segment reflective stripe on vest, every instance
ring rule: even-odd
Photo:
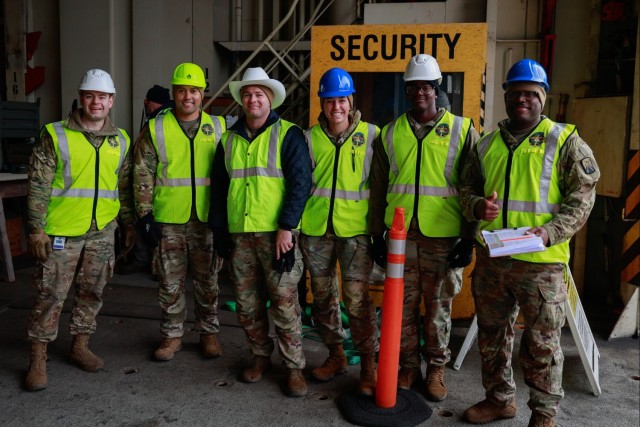
[[[234,131],[228,131],[227,140],[225,152],[225,159],[227,164],[228,170],[231,170],[230,179],[239,178],[244,178],[252,176],[259,176],[277,178],[284,178],[281,168],[277,167],[279,142],[278,135],[281,126],[280,120],[272,125],[269,133],[268,154],[267,167],[259,167],[257,166],[249,168],[233,169],[230,167],[233,156],[233,151],[236,146],[232,142],[236,134]]]
[[[369,201],[369,176],[373,151],[373,143],[380,130],[374,125],[361,121],[346,140],[338,147],[332,142],[321,127],[317,125],[305,132],[312,164],[313,180],[311,195],[307,202],[302,217],[302,232],[307,235],[316,236],[324,235],[327,229],[328,217],[331,211],[334,232],[341,237],[350,237],[367,233],[367,217]]]
[[[81,132],[66,128],[64,122],[57,122],[45,126],[52,138],[58,158],[47,214],[45,230],[49,235],[70,236],[80,236],[88,231],[94,218],[98,229],[102,229],[117,216],[120,207],[118,185],[118,175],[126,156],[130,141],[127,135],[121,129],[117,130],[117,143],[109,141],[112,136],[105,137],[99,148],[90,143]]]
[[[210,202],[210,177],[212,161],[216,146],[224,129],[224,122],[219,117],[201,113],[200,125],[192,141],[184,132],[171,110],[165,110],[150,122],[151,136],[157,152],[159,162],[156,174],[154,190],[154,214],[156,221],[164,223],[182,224],[189,221],[194,202],[193,198],[195,193],[195,208],[199,221],[207,222]]]
[[[457,188],[458,175],[457,171],[460,153],[465,142],[471,125],[471,120],[446,112],[440,120],[421,141],[418,141],[405,114],[385,127],[383,131],[383,141],[389,160],[390,170],[385,223],[390,229],[396,207],[405,207],[405,225],[408,230],[412,217],[417,216],[422,235],[432,237],[453,237],[459,235],[462,218],[460,210]],[[420,176],[416,183],[416,175],[418,147],[421,143]],[[418,198],[418,212],[413,212],[416,194]]]
[[[485,179],[485,195],[496,191],[498,195],[497,203],[502,211],[499,217],[491,222],[481,221],[480,228],[486,230],[508,227],[541,226],[552,220],[554,215],[559,212],[563,197],[560,192],[557,165],[560,149],[575,130],[575,126],[556,122],[544,118],[525,140],[520,143],[511,154],[499,130],[484,136],[478,143],[477,148],[482,172]],[[568,241],[549,247],[545,252],[517,255],[512,257],[524,261],[544,263],[557,262],[567,263],[569,259],[569,247]],[[505,194],[506,188],[505,179],[509,179],[509,194]],[[505,212],[507,220],[505,225],[504,220]]]
[[[280,162],[280,154],[284,138],[288,131],[295,124],[279,119],[256,138],[250,142],[232,130],[223,135],[223,141],[225,152],[225,163],[230,179],[230,183],[227,201],[227,206],[229,231],[233,233],[252,232],[264,232],[275,231],[279,228],[278,219],[284,202],[285,182]]]

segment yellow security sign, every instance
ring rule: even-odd
[[[339,67],[351,72],[404,72],[408,60],[413,56],[420,53],[430,54],[436,58],[443,73],[464,73],[464,87],[462,115],[473,118],[477,128],[480,122],[480,115],[482,95],[482,78],[485,70],[487,39],[487,25],[483,23],[476,24],[445,24],[317,26],[312,27],[311,50],[311,68],[310,125],[314,125],[320,112],[320,104],[315,90],[323,73],[330,68]]]

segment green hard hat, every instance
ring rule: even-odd
[[[182,63],[175,68],[171,82],[172,85],[177,85],[192,86],[200,88],[206,88],[206,83],[204,73],[201,67],[192,63]]]

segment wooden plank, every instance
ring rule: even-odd
[[[626,167],[625,161],[628,126],[627,119],[628,97],[624,96],[613,97],[581,98],[573,101],[573,116],[580,135],[592,149],[601,172],[601,177],[596,186],[596,191],[598,195],[613,197],[621,197],[624,183],[624,171]]]

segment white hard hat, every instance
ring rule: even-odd
[[[419,54],[413,57],[412,57],[407,65],[405,73],[403,77],[404,81],[437,81],[439,85],[442,80],[442,75],[436,59],[432,56],[425,54]]]
[[[266,72],[260,66],[255,68],[248,68],[245,72],[242,80],[229,82],[229,89],[234,99],[238,104],[242,104],[242,101],[240,93],[242,88],[246,86],[264,86],[268,88],[273,92],[274,96],[271,107],[275,109],[282,104],[286,96],[286,90],[282,83],[277,80],[269,78]]]
[[[116,92],[113,81],[109,73],[100,69],[89,69],[82,78],[78,90],[81,91],[85,91],[90,90],[108,93],[111,94],[115,94]]]

